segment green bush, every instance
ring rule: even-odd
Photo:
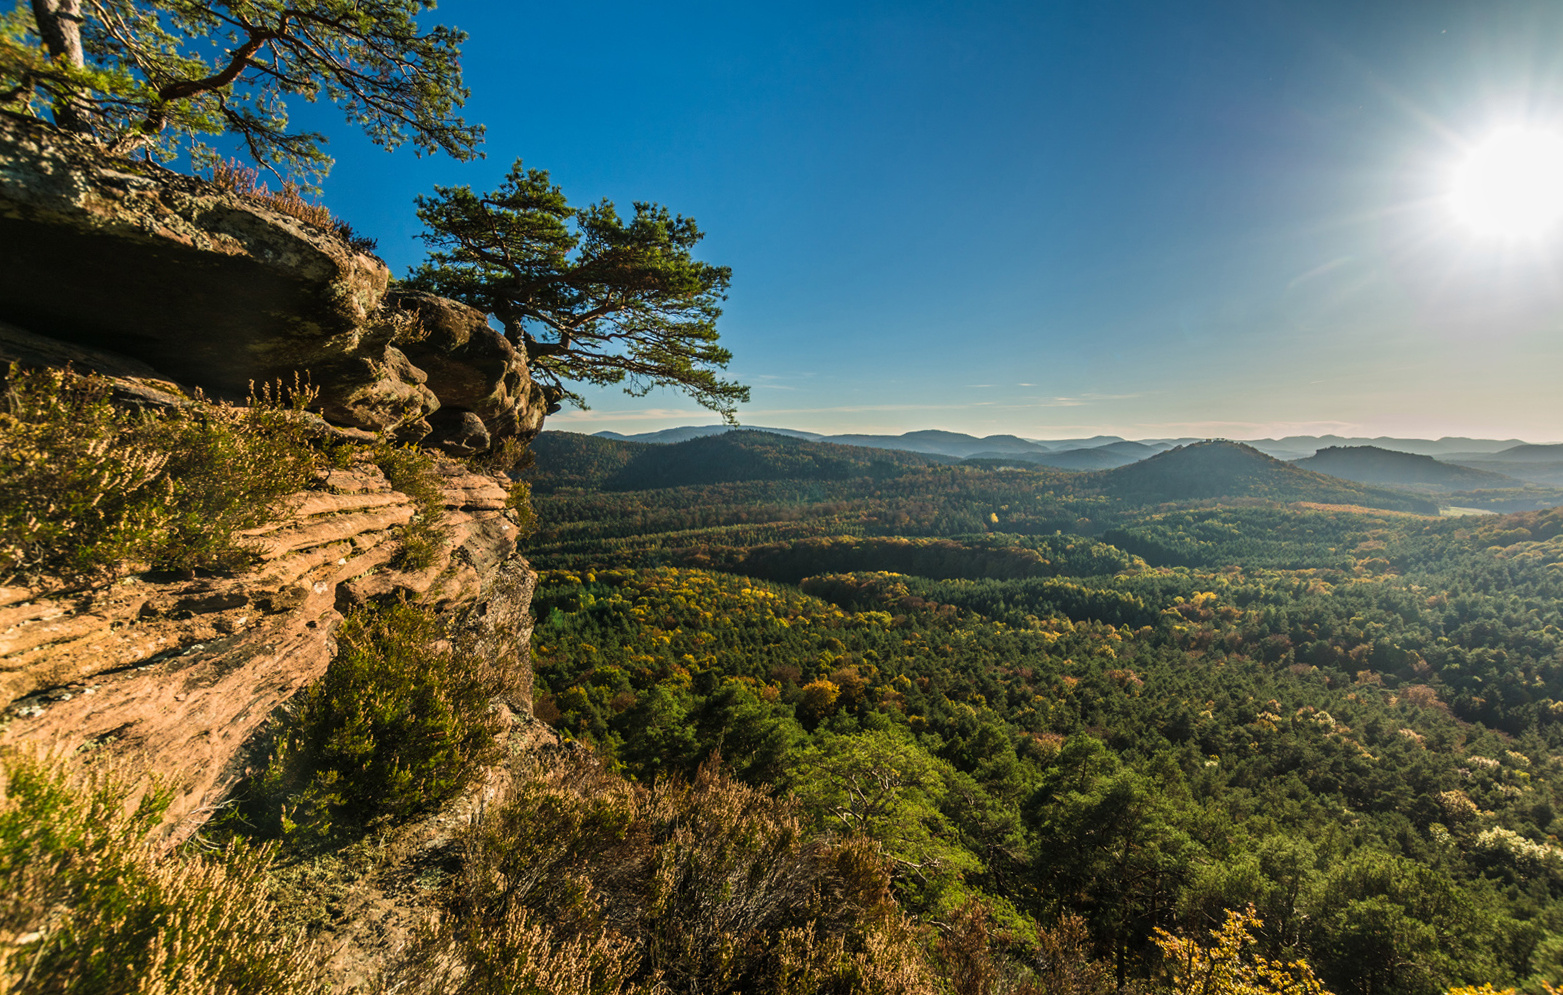
[[[147,794],[132,814],[125,813],[123,792],[103,781],[76,787],[40,763],[14,755],[0,757],[0,990],[17,995],[48,993],[139,995],[190,993],[309,995],[329,991],[314,949],[272,927],[271,907],[262,884],[265,861],[254,851],[231,849],[219,857],[160,854],[147,838],[166,807],[167,795]]]
[[[463,788],[495,752],[495,724],[490,702],[507,691],[513,676],[485,658],[450,648],[437,615],[427,609],[401,603],[363,609],[347,618],[337,632],[338,653],[319,682],[302,694],[295,716],[277,735],[269,765],[254,785],[246,808],[261,831],[289,833],[301,828],[323,838],[337,826],[363,824],[381,815],[403,816],[445,800]]]
[[[407,495],[417,507],[413,519],[403,528],[401,548],[393,564],[401,569],[414,570],[425,569],[433,564],[439,551],[448,540],[439,475],[432,454],[415,446],[396,446],[384,444],[375,450],[374,459],[394,489]]]
[[[134,410],[113,405],[108,380],[56,370],[26,371],[12,365],[0,403],[0,576],[77,578],[129,561],[165,571],[232,570],[252,559],[240,533],[275,517],[278,502],[312,482],[318,457],[310,445],[306,429],[277,398],[254,399],[247,408],[198,401],[167,411]]]

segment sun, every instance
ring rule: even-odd
[[[1496,132],[1472,150],[1455,172],[1449,201],[1457,217],[1473,231],[1484,236],[1502,238],[1533,238],[1549,233],[1563,221],[1563,136],[1547,131],[1514,128]]]

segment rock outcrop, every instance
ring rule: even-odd
[[[30,119],[0,112],[0,321],[71,345],[116,354],[155,371],[156,375],[231,400],[243,400],[253,383],[291,382],[300,373],[319,391],[318,411],[333,423],[416,441],[432,433],[452,452],[477,452],[502,437],[535,435],[548,408],[542,392],[529,378],[525,359],[471,307],[428,295],[388,294],[390,273],[382,260],[356,249],[335,232],[318,229],[265,201],[137,160],[106,159],[99,150]]]
[[[499,482],[442,459],[438,464],[449,539],[434,564],[416,571],[397,569],[398,529],[416,513],[412,500],[391,488],[376,466],[365,463],[329,472],[321,488],[295,496],[286,515],[251,535],[261,566],[230,577],[178,581],[133,574],[91,589],[50,596],[18,588],[0,589],[0,703],[8,702],[0,744],[25,743],[110,761],[122,777],[153,774],[176,793],[169,824],[191,829],[202,821],[240,774],[241,748],[280,705],[323,673],[335,650],[332,634],[344,611],[373,598],[403,596],[450,611],[490,653],[525,654],[531,626],[529,607],[535,576],[515,551],[516,526],[504,507],[507,494]],[[529,692],[525,688],[511,706],[529,712]]]
[[[520,353],[471,307],[435,296],[397,290],[384,262],[269,199],[240,193],[142,161],[106,158],[101,149],[28,118],[0,113],[0,363],[76,368],[110,377],[118,400],[147,407],[186,405],[197,390],[219,399],[241,402],[256,384],[303,381],[316,390],[319,433],[341,441],[420,440],[448,455],[436,459],[447,542],[430,566],[412,571],[398,566],[403,530],[420,508],[364,457],[283,504],[274,522],[248,535],[260,565],[232,576],[174,579],[124,568],[113,580],[80,590],[0,588],[0,744],[30,743],[112,765],[120,777],[152,776],[176,792],[169,828],[194,828],[242,773],[244,747],[283,703],[323,674],[335,651],[333,633],[344,612],[375,599],[404,597],[441,609],[487,654],[526,654],[534,573],[516,552],[517,518],[506,507],[508,479],[477,474],[448,456],[470,456],[537,433],[549,406]],[[529,713],[529,684],[506,707]]]

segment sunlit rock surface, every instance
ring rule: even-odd
[[[73,346],[104,350],[144,365],[156,375],[231,400],[243,399],[254,384],[305,378],[320,392],[317,410],[333,423],[414,440],[437,430],[453,451],[469,452],[506,437],[536,434],[547,406],[521,355],[471,307],[426,295],[386,296],[391,277],[384,263],[341,239],[248,196],[141,161],[105,159],[95,148],[16,115],[0,114],[0,321]]]

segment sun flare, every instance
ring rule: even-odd
[[[1563,135],[1538,130],[1512,129],[1497,132],[1473,149],[1455,173],[1450,202],[1459,220],[1482,235],[1511,238],[1534,237],[1547,233],[1563,221]]]

